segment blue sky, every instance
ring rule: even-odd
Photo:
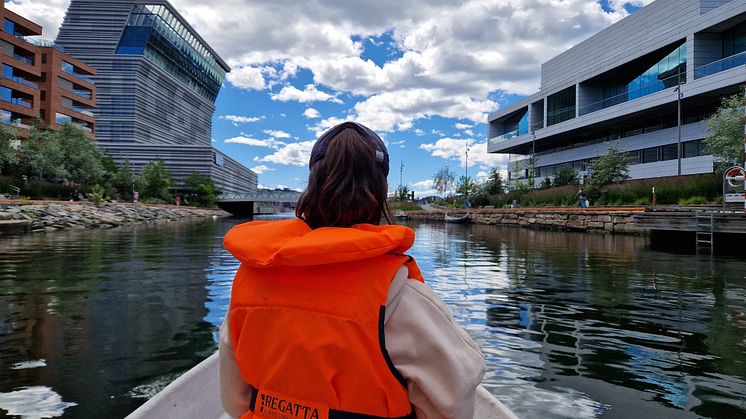
[[[456,2],[448,0],[404,0],[299,2],[295,0],[214,0],[208,3],[200,0],[170,0],[232,68],[217,99],[213,125],[213,146],[259,173],[259,183],[266,187],[305,188],[307,158],[314,140],[322,131],[345,119],[354,119],[377,131],[388,144],[391,164],[390,191],[398,187],[401,161],[404,165],[402,182],[421,195],[432,193],[432,176],[439,167],[448,166],[461,176],[465,171],[464,150],[469,146],[469,176],[483,176],[494,166],[504,171],[508,156],[486,153],[487,114],[538,90],[540,64],[640,8],[653,0],[472,0]],[[54,38],[69,0],[11,0],[6,7],[44,26],[46,38]]]

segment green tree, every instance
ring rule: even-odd
[[[41,130],[33,126],[29,131],[29,136],[20,142],[18,149],[18,153],[19,157],[15,171],[16,175],[25,175],[31,178],[37,177],[51,181],[63,180],[68,176],[64,166],[62,148],[56,132],[45,130]]]
[[[592,173],[587,183],[587,191],[593,201],[599,198],[601,194],[601,190],[604,186],[616,183],[620,183],[630,177],[628,173],[629,161],[627,154],[614,146],[610,146],[608,150],[607,154],[595,158],[592,163]]]
[[[444,166],[437,171],[434,175],[433,182],[434,189],[439,192],[441,196],[445,198],[445,194],[450,191],[453,187],[455,180],[455,173],[451,169],[446,166]]]
[[[721,105],[713,116],[708,119],[707,123],[709,135],[704,141],[708,151],[714,156],[721,166],[737,164],[743,164],[744,143],[743,136],[744,124],[745,124],[743,107],[746,106],[746,100],[742,94],[737,94],[723,99]]]
[[[458,183],[456,185],[456,192],[457,194],[466,196],[468,194],[473,194],[477,188],[477,184],[472,178],[465,176],[460,176]]]
[[[562,165],[555,174],[554,181],[554,186],[556,187],[574,184],[578,184],[578,175],[570,166]]]
[[[171,176],[166,167],[165,163],[161,160],[154,160],[145,165],[140,174],[140,180],[142,184],[144,198],[145,197],[162,199],[170,203],[170,197],[168,189],[173,183]]]
[[[136,187],[137,179],[131,169],[129,160],[125,160],[122,165],[116,168],[110,179],[110,183],[120,198],[127,200],[132,200],[132,193],[134,188]]]
[[[215,185],[210,177],[194,171],[192,174],[184,179],[184,185],[192,191],[192,201],[197,205],[205,207],[208,207],[213,205],[216,193]]]
[[[528,184],[531,189],[535,189],[535,177],[537,170],[538,158],[532,154],[526,161],[526,167],[528,171]]]
[[[58,142],[62,158],[62,166],[67,179],[77,184],[92,185],[99,183],[104,178],[105,170],[102,161],[104,155],[100,148],[97,147],[94,140],[85,132],[80,128],[73,124],[68,123],[63,125],[61,130],[52,134],[58,138]]]
[[[401,201],[405,201],[409,200],[411,191],[408,186],[404,185],[400,185],[395,192],[394,199]]]
[[[9,127],[4,124],[0,124],[0,171],[4,171],[11,166],[15,165],[18,159],[17,154],[17,150],[16,148],[20,138],[17,132],[11,127]]]
[[[485,185],[485,192],[489,195],[493,195],[500,194],[504,192],[504,182],[500,173],[497,168],[493,168],[490,172],[487,181]]]

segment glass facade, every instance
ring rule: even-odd
[[[65,114],[60,113],[56,113],[55,118],[55,122],[59,125],[63,125],[63,124],[72,122],[72,117]]]
[[[695,79],[707,76],[740,66],[746,65],[746,22],[742,22],[734,27],[722,33],[722,54],[723,58],[719,60],[695,69]]]
[[[547,97],[547,126],[552,125],[574,118],[576,111],[576,89],[574,85]]]
[[[62,71],[77,78],[81,79],[90,83],[93,83],[93,80],[89,76],[81,74],[75,70],[75,66],[68,62],[63,60],[61,64]]]
[[[628,100],[634,99],[655,93],[677,85],[677,84],[686,82],[687,45],[684,43],[632,81],[626,85]]]
[[[3,64],[2,71],[3,77],[9,80],[11,80],[29,87],[36,88],[39,86],[35,83],[30,81],[25,78],[16,75],[16,69],[6,64]]]
[[[116,50],[116,54],[129,55],[142,55],[162,69],[178,79],[196,93],[214,103],[226,73],[206,46],[201,43],[192,32],[163,5],[135,5],[131,13]]]

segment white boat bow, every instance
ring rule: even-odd
[[[218,354],[217,352],[188,371],[174,381],[136,410],[126,417],[126,419],[152,419],[171,418],[200,419],[232,419],[223,409],[219,398]],[[477,404],[474,419],[518,419],[515,415],[483,387],[480,385],[477,390]]]

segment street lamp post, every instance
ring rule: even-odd
[[[681,137],[682,101],[683,95],[681,89],[681,72],[679,71],[676,90],[677,94],[677,138],[678,136],[677,145],[677,176],[680,177],[682,172],[681,167],[682,152]]]

